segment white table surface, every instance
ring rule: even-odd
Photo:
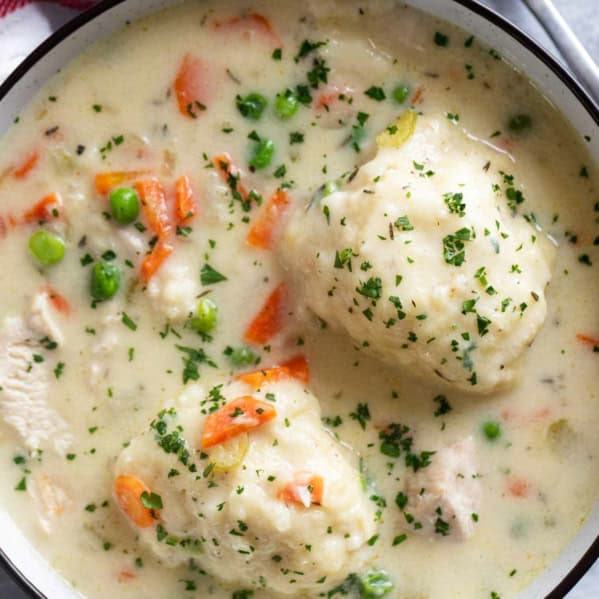
[[[35,6],[29,6],[10,16],[9,28],[4,31],[5,36],[13,32],[9,45],[6,37],[0,36],[0,80],[1,82],[26,54],[61,25],[72,17],[76,13],[68,9],[42,4]],[[599,62],[599,0],[553,0],[557,7],[594,58]],[[485,4],[499,11],[531,35],[559,59],[560,55],[541,27],[528,10],[521,0],[480,0]],[[599,599],[599,561],[567,596],[567,599]],[[0,568],[0,599],[27,599],[25,595]],[[13,35],[24,20],[30,20],[36,18],[36,25],[29,36]]]

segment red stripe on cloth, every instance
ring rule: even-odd
[[[4,17],[10,13],[28,4],[38,2],[40,1],[52,3],[79,10],[84,10],[89,8],[95,4],[97,0],[0,0],[0,18]]]

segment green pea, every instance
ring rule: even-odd
[[[258,120],[261,116],[268,103],[267,99],[263,95],[256,93],[250,93],[244,97],[236,96],[236,104],[239,111],[244,117],[254,120]]]
[[[193,316],[190,323],[192,328],[196,331],[202,333],[208,333],[216,327],[217,321],[217,307],[215,303],[208,298],[201,298],[198,303],[195,316]]]
[[[358,585],[361,599],[379,599],[389,594],[393,590],[394,585],[388,574],[385,571],[373,569],[358,577]]]
[[[403,104],[408,98],[410,94],[410,87],[406,84],[398,84],[393,91],[393,96],[395,100],[398,104]]]
[[[486,438],[491,441],[495,440],[501,436],[501,426],[499,422],[493,421],[488,421],[482,424],[482,430]]]
[[[65,248],[64,241],[58,236],[44,230],[40,230],[31,235],[28,245],[31,253],[40,264],[47,266],[60,262],[64,258]]]
[[[256,364],[258,357],[250,348],[244,347],[232,349],[228,355],[229,359],[233,365],[239,367],[244,366],[248,366]]]
[[[277,94],[274,109],[276,114],[280,119],[287,120],[293,117],[299,109],[299,102],[297,97],[293,91],[288,89],[282,94]]]
[[[517,114],[512,117],[509,121],[508,125],[509,129],[515,132],[521,132],[526,130],[532,127],[532,118],[527,114]]]
[[[139,196],[134,188],[126,187],[112,190],[109,197],[113,217],[116,221],[122,224],[128,224],[136,220],[139,214]]]
[[[95,264],[91,272],[91,277],[90,290],[92,298],[97,301],[102,301],[112,298],[120,288],[121,276],[119,269],[112,263],[104,261],[100,261]]]
[[[340,181],[338,180],[331,180],[324,184],[323,192],[322,193],[322,197],[326,197],[340,190]]]
[[[274,142],[270,139],[261,137],[254,147],[253,155],[249,163],[254,169],[263,169],[270,165],[274,154],[275,148]]]

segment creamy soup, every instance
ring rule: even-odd
[[[514,597],[553,561],[581,526],[599,494],[598,312],[598,173],[579,137],[534,86],[475,36],[392,1],[369,2],[209,0],[185,3],[132,24],[87,50],[47,84],[0,142],[0,328],[1,501],[37,549],[74,588],[87,597],[355,597],[370,598]]]

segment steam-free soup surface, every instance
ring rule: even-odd
[[[0,379],[2,502],[36,548],[76,590],[89,597],[251,597],[354,595],[358,597],[513,597],[554,561],[584,521],[599,493],[597,376],[599,313],[597,172],[581,140],[533,85],[475,36],[394,2],[227,2],[189,2],[134,23],[95,45],[52,79],[18,118],[0,144]],[[446,276],[452,281],[445,294],[432,288]]]

